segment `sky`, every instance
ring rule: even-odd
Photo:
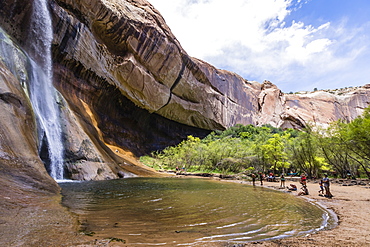
[[[370,83],[370,0],[211,0],[148,0],[154,7],[159,10],[168,25],[187,53],[191,56],[205,61],[220,69],[228,70],[237,73],[247,80],[261,82],[268,80],[275,84],[284,92],[312,91],[316,89],[335,89],[353,86],[360,86]]]

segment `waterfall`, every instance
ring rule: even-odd
[[[63,160],[64,149],[62,139],[62,131],[60,121],[60,111],[57,104],[57,94],[56,90],[53,86],[53,74],[51,50],[51,46],[53,35],[51,16],[48,7],[47,0],[35,0],[33,4],[33,10],[31,18],[28,42],[29,43],[28,52],[32,58],[31,65],[29,90],[32,105],[37,118],[39,140],[40,146],[39,150],[40,156],[44,161],[51,176],[56,180],[63,180]]]

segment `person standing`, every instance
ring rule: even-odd
[[[347,175],[346,173],[347,179],[351,179],[351,173],[348,169],[347,171]]]
[[[320,196],[321,194],[321,197],[324,193],[323,181],[321,179],[319,183],[320,190],[318,192]]]
[[[285,188],[285,177],[283,173],[282,172],[280,179],[281,184],[280,185],[281,188]]]
[[[330,198],[334,197],[333,196],[330,191],[330,181],[327,174],[324,174],[324,179],[323,177],[322,181],[325,191],[325,197]]]
[[[263,184],[263,176],[262,171],[260,174],[259,172],[259,176],[261,187]]]
[[[299,182],[303,185],[306,185],[307,181],[306,182],[307,178],[303,172],[301,175],[301,182]]]
[[[252,177],[252,181],[254,187],[255,185],[256,176],[253,172],[251,176]]]

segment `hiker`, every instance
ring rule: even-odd
[[[299,182],[303,185],[306,185],[307,182],[306,181],[307,179],[304,173],[302,173],[301,176],[301,182]]]
[[[260,185],[263,186],[263,174],[261,173],[259,173]]]
[[[255,185],[256,176],[253,172],[251,176],[252,178],[252,183],[254,187]]]
[[[330,181],[327,174],[324,174],[324,178],[322,180],[325,191],[325,197],[330,198],[334,197],[333,196],[330,191]]]
[[[285,187],[285,179],[284,174],[281,174],[280,181],[281,182],[280,187],[283,188]]]
[[[320,190],[318,191],[319,195],[323,195],[324,193],[323,181],[321,179],[319,183]]]

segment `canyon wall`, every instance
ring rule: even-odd
[[[223,129],[238,124],[252,124],[257,125],[270,124],[277,127],[289,127],[302,128],[306,124],[325,125],[332,121],[342,118],[350,120],[359,115],[368,104],[369,91],[367,87],[352,90],[342,95],[330,92],[322,92],[295,94],[285,94],[269,81],[261,83],[249,81],[231,72],[217,69],[208,63],[188,56],[174,36],[158,11],[146,1],[90,1],[79,1],[57,0],[53,6],[55,35],[54,42],[54,50],[55,62],[60,71],[67,71],[74,74],[54,81],[61,91],[76,78],[80,80],[78,85],[74,85],[75,90],[81,86],[82,81],[89,85],[100,83],[117,91],[117,95],[132,102],[135,106],[152,115],[159,116],[174,122],[174,125],[180,124],[206,130]],[[107,127],[103,134],[111,135],[118,132]],[[112,107],[108,112],[115,112],[123,106]],[[67,98],[71,88],[62,93]],[[155,134],[156,130],[152,125],[149,131]],[[155,145],[147,145],[147,150],[153,149]],[[158,139],[143,138],[158,143]],[[135,125],[140,126],[141,120]],[[62,73],[56,71],[57,75]]]

